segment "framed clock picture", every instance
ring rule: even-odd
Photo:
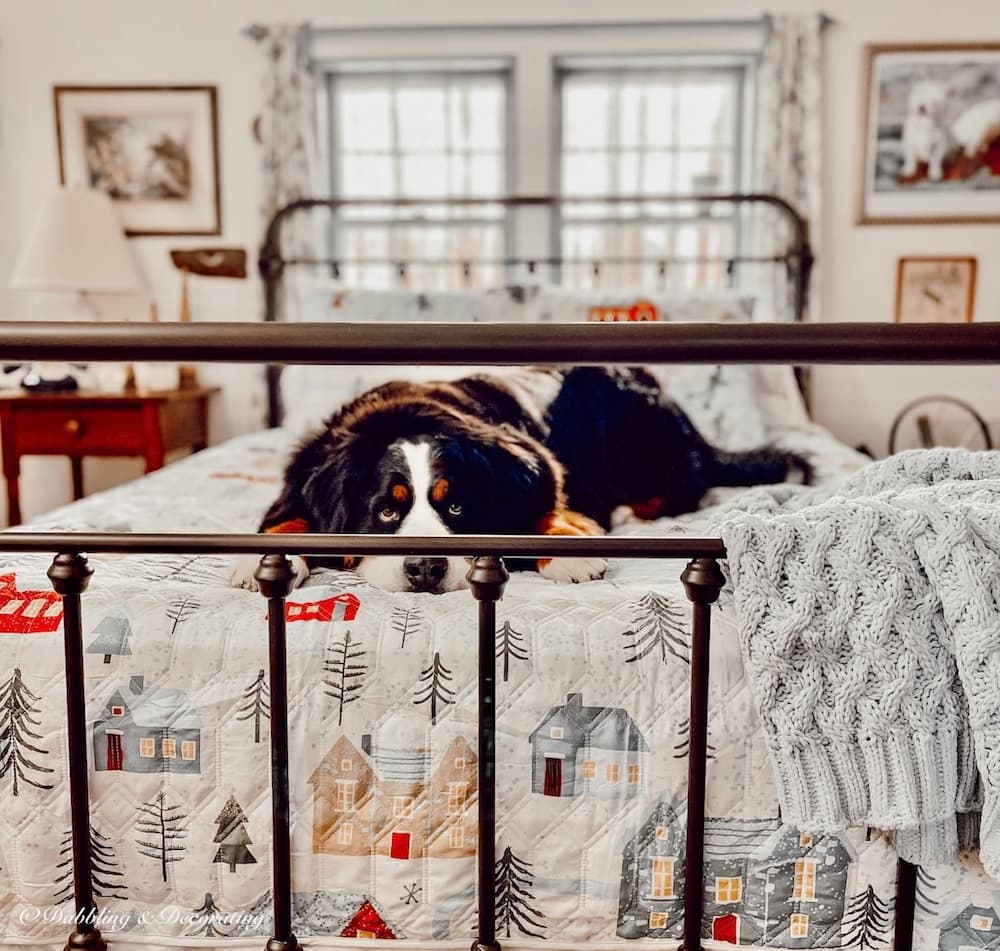
[[[977,260],[971,257],[902,257],[898,262],[895,318],[897,322],[922,322],[943,323],[972,321],[974,304]]]

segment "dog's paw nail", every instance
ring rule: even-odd
[[[259,588],[255,575],[260,559],[255,555],[244,555],[233,558],[230,580],[231,586],[257,592]]]
[[[612,512],[610,518],[610,523],[613,529],[627,524],[635,519],[635,513],[631,506],[626,505],[622,505],[615,508]]]
[[[545,577],[557,581],[567,583],[577,583],[599,579],[606,572],[607,564],[603,559],[577,558],[557,558],[551,560],[540,569],[540,573]]]

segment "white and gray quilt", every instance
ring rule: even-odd
[[[531,574],[515,575],[498,607],[496,642],[498,683],[497,928],[504,948],[674,947],[682,928],[690,611],[678,579],[683,562],[620,561],[601,582],[566,587]],[[266,601],[260,595],[228,586],[229,562],[220,557],[94,556],[95,573],[84,599],[90,781],[99,926],[115,947],[261,948],[271,931]],[[468,948],[476,911],[476,607],[469,594],[389,594],[366,585],[353,572],[315,572],[287,604],[295,932],[313,948],[349,947],[358,939],[405,940],[414,948]],[[786,948],[889,945],[896,856],[882,835],[861,829],[835,834],[806,834],[781,822],[766,746],[741,664],[731,607],[724,604],[714,614],[704,932],[713,941]],[[46,556],[0,556],[0,926],[2,947],[59,948],[71,929],[71,880],[61,608],[46,579]],[[37,530],[252,532],[278,489],[290,437],[273,431],[232,440],[136,482],[56,511],[33,526]],[[959,866],[922,870],[918,947],[993,947],[1000,938],[1000,921],[974,859]],[[817,452],[822,473],[849,470],[857,459],[817,431],[787,432],[785,442]],[[698,533],[699,516],[622,529],[642,533]]]

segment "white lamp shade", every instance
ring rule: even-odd
[[[102,192],[87,189],[61,188],[48,196],[16,263],[10,283],[14,289],[31,290],[118,293],[139,292],[144,285],[124,236],[122,227],[110,197]]]

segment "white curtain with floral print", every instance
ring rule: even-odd
[[[822,224],[822,35],[826,19],[822,14],[767,15],[767,29],[758,72],[757,90],[756,163],[757,190],[783,197],[806,219],[813,251],[818,258]],[[791,286],[781,268],[763,268],[760,305],[763,314],[779,320],[790,319],[792,312]],[[777,213],[768,210],[757,214],[755,253],[782,255],[788,247],[789,231]],[[813,267],[807,315],[812,322],[819,319],[819,267]]]
[[[262,98],[261,109],[254,122],[254,135],[261,148],[263,173],[262,230],[277,210],[292,201],[316,194],[317,153],[313,79],[309,66],[310,34],[308,24],[256,24],[245,31],[258,45],[262,58],[260,63]],[[285,223],[282,230],[284,255],[310,258],[316,255],[318,233],[311,213],[299,213]]]

